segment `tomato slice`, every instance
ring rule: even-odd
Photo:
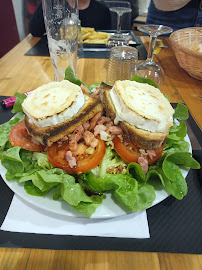
[[[117,135],[113,140],[114,146],[114,148],[116,151],[123,159],[129,163],[131,162],[135,162],[138,163],[138,159],[141,155],[140,151],[139,153],[139,148],[132,143],[130,142],[129,141],[127,145],[123,143]],[[150,165],[152,164],[162,156],[163,148],[163,146],[160,147],[156,149],[152,149],[155,151],[156,155],[157,156],[153,156],[152,159],[147,156],[146,157],[148,161],[149,166]]]
[[[41,144],[35,143],[35,142],[31,136],[31,135],[28,134],[24,121],[17,123],[12,129],[9,136],[9,140],[12,146],[19,146],[24,149],[30,150],[31,151],[35,151],[39,152],[44,150],[45,148],[45,146]]]
[[[102,141],[99,137],[95,137],[97,138],[99,143],[95,149],[94,153],[90,155],[88,154],[82,154],[74,155],[74,153],[72,153],[75,157],[77,161],[77,166],[78,167],[74,168],[69,167],[68,163],[65,158],[65,154],[69,149],[68,143],[63,142],[65,143],[60,144],[56,143],[52,144],[51,146],[47,148],[47,153],[49,162],[54,166],[58,168],[60,168],[71,174],[78,174],[83,173],[96,167],[102,160],[105,154],[106,148],[104,141]]]

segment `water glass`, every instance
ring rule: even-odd
[[[63,80],[65,76],[65,72],[66,68],[70,65],[76,76],[77,70],[77,60],[78,38],[79,23],[78,14],[78,0],[73,0],[69,1],[63,0],[42,0],[43,11],[49,49],[52,62],[54,69],[54,80],[59,81]]]
[[[116,80],[127,80],[131,78],[135,73],[137,65],[138,59],[138,52],[136,48],[128,46],[117,46],[111,48],[110,53],[109,64],[108,68],[107,81],[110,85],[113,85]]]

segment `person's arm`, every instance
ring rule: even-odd
[[[29,30],[32,35],[36,37],[41,37],[46,32],[45,27],[43,13],[42,7],[42,3],[41,3],[36,10],[31,19],[29,26]]]

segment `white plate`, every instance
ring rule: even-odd
[[[5,175],[7,171],[0,162],[0,173],[7,186],[16,194],[18,195],[26,201],[30,202],[30,203],[39,208],[44,209],[50,212],[68,216],[77,217],[87,217],[73,209],[69,204],[64,201],[54,201],[52,198],[52,194],[51,192],[43,197],[34,196],[27,194],[24,188],[24,183],[19,184],[15,181],[7,181]],[[107,193],[106,199],[104,199],[102,204],[95,212],[91,217],[92,218],[100,219],[103,218],[111,218],[125,215],[132,212],[128,210],[124,209],[113,200],[111,195]],[[163,188],[155,191],[156,195],[156,198],[153,203],[151,207],[161,202],[169,196],[169,194]],[[189,142],[190,146],[189,152],[192,152],[191,145],[188,135],[185,136],[185,141]],[[181,171],[185,179],[188,173],[188,170],[181,170]]]

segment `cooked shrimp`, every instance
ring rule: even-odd
[[[76,130],[72,133],[71,138],[71,140],[78,142],[81,138],[84,131],[84,128],[81,124],[80,126],[76,128]]]
[[[86,121],[83,125],[85,131],[87,131],[89,129],[90,125],[89,120],[87,123]]]
[[[73,140],[70,140],[69,145],[70,150],[74,152],[75,151],[77,151],[78,147],[77,141]]]
[[[97,122],[98,125],[110,122],[112,120],[108,117],[102,116]]]
[[[95,138],[90,142],[90,146],[93,148],[96,148],[98,144],[98,140]]]
[[[156,156],[156,152],[153,150],[146,150],[146,152],[148,155],[150,159],[151,159]]]
[[[92,130],[95,126],[97,122],[101,117],[102,116],[102,112],[100,112],[96,114],[90,121],[90,125],[89,130]]]
[[[91,141],[95,138],[93,134],[94,133],[89,132],[91,131],[86,131],[84,134],[84,140],[86,144],[86,145],[90,145]]]
[[[138,162],[140,166],[141,166],[144,173],[145,175],[147,173],[148,169],[148,160],[143,156],[142,156],[138,158]]]
[[[97,136],[99,134],[101,134],[99,133],[103,130],[104,131],[107,129],[106,126],[102,125],[104,124],[98,124],[100,125],[96,125],[94,129],[94,136]]]
[[[91,148],[95,148],[98,144],[98,140],[95,138],[94,134],[89,131],[86,131],[84,134],[84,140],[86,144],[87,145],[93,147]]]
[[[68,165],[71,167],[69,168],[73,168],[76,167],[77,163],[76,162],[76,158],[72,156],[72,152],[71,151],[67,151],[65,155],[65,158],[68,163]]]
[[[107,122],[106,127],[108,128],[112,126],[113,126],[113,122],[110,120],[111,121]]]
[[[65,136],[59,141],[64,142],[66,142],[70,139],[66,136]]]
[[[110,126],[108,129],[109,132],[114,135],[121,135],[123,132],[121,128],[116,126]]]

